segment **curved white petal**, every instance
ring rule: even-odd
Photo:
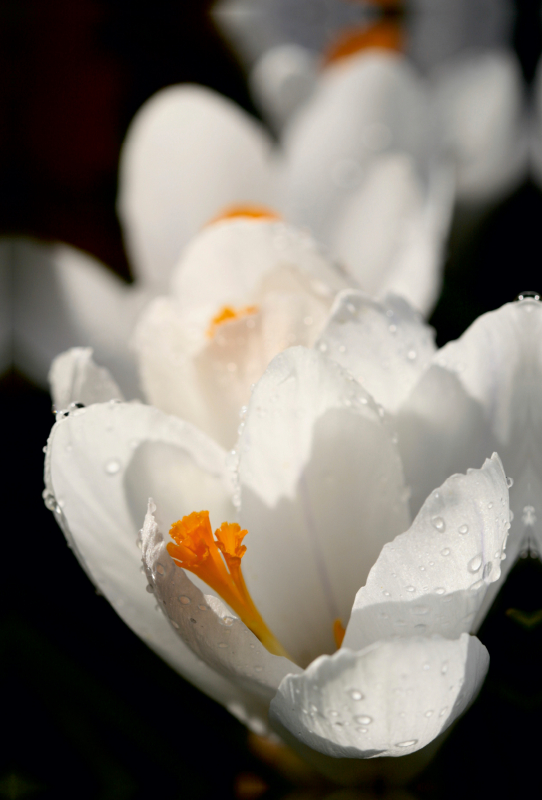
[[[476,638],[463,634],[458,640],[446,640],[439,637],[401,639],[393,641],[380,641],[360,652],[341,649],[332,656],[322,656],[312,663],[301,676],[290,675],[284,679],[270,707],[270,720],[288,729],[297,739],[317,751],[336,758],[371,758],[377,756],[402,756],[416,751],[427,745],[461,715],[477,694],[487,671],[489,658],[486,648]]]
[[[61,354],[54,359],[49,373],[49,381],[51,394],[56,410],[65,409],[72,403],[80,403],[86,405],[124,399],[118,386],[107,369],[97,365],[93,359],[93,349],[80,347],[71,349]]]
[[[372,400],[361,387],[321,353],[293,347],[275,358],[253,392],[238,447],[241,525],[248,530],[243,569],[253,599],[271,629],[297,663],[305,664],[317,655],[334,650],[333,623],[338,618],[347,621],[355,594],[363,583],[383,544],[409,525],[401,466],[389,429]]]
[[[138,352],[142,384],[147,397],[153,405],[195,423],[225,446],[232,447],[237,436],[240,409],[249,402],[251,386],[258,381],[271,359],[279,352],[293,344],[311,345],[323,326],[335,293],[348,284],[346,277],[327,259],[310,237],[282,223],[236,220],[213,224],[190,243],[174,275],[175,298],[159,298],[147,308],[138,325],[135,341]],[[241,311],[240,317],[216,326],[211,322],[226,307]],[[248,307],[252,313],[241,312]]]
[[[471,470],[465,475],[454,475],[428,497],[409,530],[385,545],[370,573],[366,584],[357,594],[343,644],[350,649],[359,650],[381,638],[439,634],[453,640],[465,632],[475,631],[481,622],[478,614],[487,593],[488,584],[499,580],[509,526],[508,491],[504,472],[498,456],[494,455],[481,469]]]
[[[274,204],[273,181],[269,164],[271,143],[261,126],[233,103],[210,90],[199,86],[179,85],[161,90],[142,106],[131,124],[121,154],[118,210],[124,229],[126,245],[136,271],[151,285],[163,290],[167,287],[169,276],[183,247],[205,224],[226,206],[237,203],[255,203]]]
[[[358,291],[350,290],[341,293],[336,300],[325,328],[316,347],[324,345],[329,356],[347,370],[389,413],[396,413],[429,365],[436,351],[433,329],[422,322],[418,314],[402,298],[391,295],[380,303]]]
[[[268,703],[275,694],[282,679],[288,674],[299,674],[302,669],[284,657],[272,655],[238,617],[218,598],[213,595],[205,595],[198,589],[184,570],[176,566],[166,549],[166,544],[153,515],[155,510],[154,504],[150,501],[142,532],[142,551],[147,577],[165,615],[182,640],[195,654],[216,671]]]
[[[55,356],[73,346],[92,347],[99,362],[111,370],[126,396],[137,397],[138,391],[134,356],[129,347],[129,341],[135,321],[148,297],[147,293],[138,288],[125,284],[96,259],[70,246],[41,244],[27,240],[13,242],[16,263],[14,314],[15,358],[19,368],[35,381],[45,384],[51,362]]]
[[[493,449],[501,455],[506,472],[515,482],[511,495],[511,505],[514,515],[504,571],[512,564],[526,535],[540,536],[540,516],[524,513],[526,508],[537,508],[542,487],[542,461],[539,444],[542,440],[542,346],[542,304],[533,299],[504,306],[479,318],[460,339],[447,345],[435,355],[434,364],[422,378],[398,414],[399,443],[408,482],[413,488],[412,509],[416,511],[425,496],[451,472],[462,471],[480,461]]]
[[[340,257],[356,277],[363,290],[374,296],[381,296],[390,291],[402,294],[420,310],[427,311],[435,299],[442,266],[442,217],[448,214],[449,195],[440,194],[444,209],[430,217],[427,210],[426,188],[418,174],[412,158],[404,153],[394,152],[374,158],[367,168],[362,184],[345,201],[329,239],[330,248]],[[433,196],[432,205],[439,198]]]
[[[366,170],[374,155],[388,149],[396,150],[412,156],[416,163],[424,161],[426,154],[426,98],[420,82],[405,59],[395,54],[372,50],[327,67],[310,99],[285,129],[283,139],[285,154],[286,191],[288,215],[294,222],[309,225],[326,244],[342,214],[342,206],[365,178]]]
[[[527,127],[524,115],[524,94],[520,67],[513,53],[502,50],[460,56],[454,61],[441,67],[436,78],[435,91],[436,112],[443,146],[455,155],[457,166],[457,190],[460,200],[478,201],[510,190],[525,177],[527,157]]]
[[[53,509],[70,545],[88,574],[125,622],[152,648],[182,675],[212,697],[248,719],[257,717],[259,707],[244,693],[207,666],[185,646],[163,616],[156,613],[154,599],[146,590],[146,579],[141,573],[141,554],[136,545],[137,531],[144,516],[148,496],[152,493],[159,499],[164,515],[176,512],[171,521],[197,508],[209,508],[215,517],[232,518],[223,477],[223,451],[188,424],[139,403],[106,403],[74,411],[54,426],[49,440],[46,461],[46,504]]]
[[[282,44],[268,49],[258,60],[249,74],[249,82],[252,94],[272,127],[279,131],[296,110],[307,100],[315,87],[318,74],[318,61],[313,51],[296,44]]]

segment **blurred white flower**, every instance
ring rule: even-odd
[[[267,716],[278,733],[326,771],[332,768],[324,757],[355,758],[415,753],[444,731],[475,697],[488,665],[487,652],[474,636],[505,574],[527,538],[542,540],[536,505],[542,489],[540,456],[542,379],[541,340],[542,306],[532,297],[483,316],[456,342],[435,353],[431,332],[404,301],[391,297],[383,305],[349,289],[337,298],[330,321],[314,348],[294,347],[276,356],[253,391],[233,455],[188,423],[144,404],[108,401],[119,393],[111,377],[93,364],[89,351],[73,350],[61,356],[52,369],[52,390],[57,403],[78,403],[59,413],[47,446],[45,497],[85,569],[125,622],[173,667],[258,732],[266,730]],[[514,479],[514,521],[504,562],[504,550],[509,529],[508,480],[496,455],[474,470],[497,447],[509,473]],[[141,573],[135,533],[145,517],[140,539],[148,587]]]
[[[128,253],[136,281],[128,287],[92,258],[64,245],[44,247],[28,242],[16,243],[15,330],[16,359],[31,378],[43,379],[46,363],[69,345],[92,345],[99,360],[114,371],[122,388],[130,397],[137,394],[134,359],[128,345],[136,320],[148,300],[169,290],[172,271],[192,239],[216,216],[234,206],[266,206],[277,210],[287,221],[310,226],[314,235],[342,259],[361,288],[380,297],[387,291],[401,292],[424,313],[432,306],[438,293],[444,239],[447,229],[451,193],[446,173],[436,169],[423,181],[403,141],[412,141],[407,120],[413,112],[407,99],[396,113],[391,106],[403,91],[417,94],[402,63],[380,63],[378,56],[361,69],[370,76],[371,92],[359,96],[359,118],[348,134],[348,149],[344,145],[344,87],[326,84],[321,103],[315,99],[304,121],[291,129],[284,147],[275,147],[265,130],[232,102],[203,87],[184,85],[165,88],[145,103],[132,122],[121,153],[118,207]],[[386,130],[391,112],[398,129],[406,131],[395,149],[380,153],[375,137]],[[318,130],[336,96],[337,113],[332,125]],[[383,95],[381,112],[374,96]],[[309,200],[314,209],[307,214]]]

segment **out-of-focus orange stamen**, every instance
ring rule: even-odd
[[[278,220],[281,218],[279,214],[270,208],[263,205],[253,204],[233,204],[223,209],[220,213],[211,219],[207,224],[210,225],[225,220],[239,218]]]
[[[288,657],[286,652],[265,624],[247,589],[241,569],[241,560],[247,548],[241,543],[248,532],[235,523],[223,522],[213,536],[208,511],[193,512],[173,524],[170,530],[170,535],[173,540],[167,544],[168,552],[178,566],[193,573],[219,594],[269,651],[274,654]]]
[[[246,316],[253,315],[259,311],[258,306],[247,306],[236,309],[230,306],[224,306],[212,319],[209,327],[207,331],[207,338],[214,338],[217,328],[224,323],[240,319]]]
[[[343,626],[339,618],[337,618],[333,624],[333,633],[336,645],[338,650],[340,648],[344,639],[346,629]]]
[[[324,54],[323,61],[324,65],[334,63],[369,48],[378,48],[395,51],[402,51],[404,43],[404,37],[401,25],[398,20],[385,18],[367,26],[350,27],[342,31],[332,43]]]

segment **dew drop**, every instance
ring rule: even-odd
[[[154,588],[152,585],[148,584],[147,583],[146,590],[149,593],[154,593]]]
[[[509,489],[513,487],[514,482],[513,478],[509,477],[507,477],[506,482]]]
[[[468,533],[469,529],[467,524],[463,524],[459,526],[458,531],[460,534],[464,535]]]
[[[429,613],[429,607],[424,605],[419,605],[421,606],[415,606],[412,610],[413,614],[421,616],[421,615],[425,615]]]
[[[335,717],[339,716],[339,712],[338,712],[335,710],[330,710],[329,713],[330,716]]]
[[[417,356],[417,351],[414,349],[410,349],[407,353],[407,360],[412,361],[416,360]]]
[[[364,727],[357,727],[355,730],[360,733],[367,733],[368,731],[368,729]]]
[[[451,553],[450,548],[445,547],[441,552],[441,555],[446,556],[447,556]]]
[[[443,532],[445,529],[445,522],[442,517],[438,516],[432,518],[432,523],[436,530],[440,531],[438,532]]]
[[[444,707],[443,707],[439,713],[439,717],[441,717],[445,715],[448,710],[448,707],[446,706]]]
[[[424,716],[428,718],[432,716],[434,712],[434,710],[430,709],[431,710],[427,710],[424,714]]]
[[[482,575],[482,578],[485,579],[489,576],[492,570],[492,562],[487,562],[484,567]]]
[[[484,581],[482,580],[478,580],[469,587],[471,591],[476,591],[483,586],[484,586]]]
[[[219,648],[224,649],[228,647],[227,643],[224,642],[220,642],[218,645]]]
[[[413,586],[407,586],[405,590],[411,593],[415,591],[415,587]]]
[[[477,555],[469,561],[468,566],[468,570],[473,573],[476,573],[481,567],[483,562],[481,556]]]
[[[441,674],[445,675],[448,671],[448,662],[443,662],[441,669]]]
[[[414,746],[419,741],[416,739],[411,739],[413,740],[408,740],[401,742],[398,743],[394,746],[399,747],[405,747],[403,748]]]
[[[199,604],[201,605],[198,605],[198,609],[202,611],[206,611],[207,610],[207,606],[203,604]],[[190,599],[188,597],[188,599],[190,603]],[[183,602],[182,600],[181,602]]]
[[[354,717],[355,722],[356,722],[361,725],[365,726],[370,724],[373,720],[371,716],[365,715],[359,715]]]
[[[352,700],[357,701],[361,701],[364,697],[363,693],[356,689],[349,689],[348,693]]]
[[[234,623],[234,618],[229,616],[223,617],[225,618],[220,619],[220,623],[225,626],[230,626]]]
[[[162,564],[157,564],[156,569],[159,575],[163,575],[165,574],[165,570]]]
[[[445,592],[445,588],[441,587],[438,587],[434,589],[435,593],[439,595],[443,595]]]
[[[317,706],[315,704],[311,704],[310,703],[309,708],[312,713],[316,713],[318,710]]]
[[[191,599],[188,596],[184,595],[179,595],[178,598],[179,602],[184,605],[187,605],[191,603]]]
[[[121,465],[119,461],[115,459],[111,459],[106,463],[104,468],[106,473],[107,474],[112,476],[118,474],[121,468]]]

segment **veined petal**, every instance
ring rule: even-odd
[[[136,545],[138,523],[144,517],[148,495],[158,496],[164,515],[188,513],[204,501],[216,517],[231,516],[228,491],[223,478],[223,451],[190,425],[139,403],[106,403],[74,411],[54,425],[48,444],[45,472],[47,506],[53,509],[71,547],[89,576],[122,618],[143,640],[183,676],[238,715],[252,721],[257,728],[263,708],[248,695],[201,662],[182,642],[163,616],[155,612],[155,600],[146,590],[146,579],[140,572],[141,554]]]
[[[260,203],[274,205],[273,181],[269,165],[271,142],[261,126],[233,103],[211,90],[199,86],[183,85],[164,88],[143,105],[132,122],[121,153],[118,211],[123,224],[127,249],[136,271],[150,284],[162,290],[166,289],[170,274],[184,246],[205,224],[226,206],[236,203]]]
[[[417,163],[424,160],[426,135],[429,126],[425,125],[426,102],[421,83],[405,59],[391,52],[368,51],[328,67],[318,83],[316,91],[284,131],[285,164],[289,218],[294,222],[309,225],[326,244],[342,213],[342,204],[362,182],[368,164],[375,154],[391,149],[411,155]]]
[[[98,366],[92,358],[93,352],[92,348],[84,348],[80,347],[71,349],[61,354],[54,359],[49,373],[49,381],[52,399],[57,410],[66,409],[72,403],[80,403],[86,405],[106,402],[110,400],[124,400],[122,393],[110,373],[106,368]]]
[[[380,641],[358,653],[342,648],[335,655],[318,657],[301,676],[290,675],[284,679],[270,707],[271,723],[283,726],[302,742],[317,751],[336,758],[372,758],[376,756],[403,756],[423,748],[448,727],[460,716],[476,696],[487,671],[489,660],[487,649],[475,638],[462,633],[460,639],[416,638]]]
[[[326,326],[316,346],[324,346],[328,355],[351,373],[368,392],[391,413],[396,413],[429,365],[436,351],[434,343],[434,332],[402,298],[390,295],[382,302],[375,301],[361,292],[350,290],[341,293],[336,300]]]
[[[239,444],[240,520],[249,533],[243,569],[251,595],[269,627],[298,663],[305,664],[317,655],[334,650],[333,625],[336,619],[347,621],[356,591],[362,585],[383,544],[409,525],[401,467],[391,433],[374,402],[357,383],[320,352],[293,347],[275,358],[252,394]]]
[[[440,66],[435,81],[436,110],[443,146],[455,155],[457,166],[457,191],[460,199],[471,201],[482,200],[494,194],[509,191],[525,176],[527,165],[527,125],[524,115],[524,93],[520,66],[512,52],[503,49],[468,55],[462,54],[452,62]]]
[[[272,699],[282,679],[288,674],[300,674],[302,669],[284,657],[272,655],[242,621],[216,596],[202,594],[183,569],[177,567],[166,549],[166,544],[154,517],[155,505],[150,501],[142,532],[142,552],[148,580],[165,615],[181,639],[195,654],[216,671],[267,702]]]
[[[382,638],[438,634],[453,640],[466,632],[475,632],[481,622],[479,612],[490,584],[499,580],[510,523],[506,478],[499,458],[495,454],[481,469],[471,470],[465,475],[454,475],[428,497],[409,530],[385,545],[370,573],[365,586],[357,593],[343,645],[354,650],[359,650]]]
[[[15,261],[15,310],[14,315],[15,357],[18,365],[28,376],[39,383],[45,383],[51,362],[55,356],[73,346],[91,346],[94,350],[97,360],[111,370],[126,396],[133,397],[138,395],[135,361],[129,342],[135,321],[149,295],[141,289],[127,285],[94,258],[70,246],[41,244],[24,240],[13,242]]]

